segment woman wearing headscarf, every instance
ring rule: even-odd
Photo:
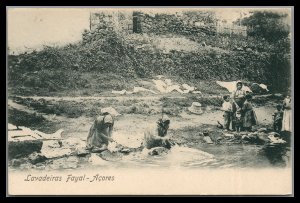
[[[291,132],[292,130],[292,117],[291,104],[291,100],[290,96],[286,96],[286,97],[283,102],[283,108],[284,110],[282,124],[282,131],[287,131]]]
[[[242,118],[243,129],[247,131],[252,131],[252,126],[257,125],[257,118],[255,112],[251,103],[252,97],[250,94],[247,94],[245,97],[246,100],[243,105],[242,110],[243,115]]]
[[[90,129],[87,139],[87,149],[94,149],[103,150],[107,149],[108,144],[110,140],[110,142],[114,142],[115,141],[111,138],[113,129],[114,121],[113,117],[109,114],[105,114],[104,116],[98,116],[95,120]]]
[[[239,111],[240,113],[243,106],[245,100],[246,92],[246,91],[242,89],[243,85],[244,84],[240,81],[237,81],[236,86],[236,90],[232,92],[231,99],[232,97],[232,105],[233,118],[232,127],[234,131],[235,129],[235,124],[237,119],[236,118],[236,112]]]
[[[156,147],[164,147],[168,149],[172,148],[171,147],[171,145],[168,135],[167,137],[167,132],[169,128],[170,120],[167,116],[163,116],[162,118],[157,121],[157,125],[155,129],[153,130],[147,130],[144,134],[144,141],[143,145],[148,149],[150,149]]]

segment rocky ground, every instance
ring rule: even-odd
[[[25,148],[33,150],[20,152],[12,149],[21,149],[17,142],[9,142],[9,165],[11,169],[63,169],[85,167],[96,162],[106,165],[105,160],[113,161],[120,160],[127,155],[139,151],[145,129],[154,127],[156,122],[161,116],[162,111],[170,117],[171,121],[169,135],[180,146],[184,146],[193,149],[202,149],[211,146],[208,150],[218,151],[221,145],[258,145],[262,146],[271,143],[284,144],[289,148],[289,135],[277,134],[272,131],[272,114],[279,99],[273,96],[257,96],[254,100],[254,105],[258,120],[258,124],[252,133],[243,133],[226,132],[218,126],[217,121],[223,122],[222,112],[220,108],[221,100],[217,94],[204,97],[187,94],[172,93],[156,95],[145,93],[129,95],[87,97],[29,97],[13,96],[8,99],[9,122],[15,125],[28,127],[28,131],[37,129],[36,133],[43,138],[37,138],[41,141],[28,142]],[[90,127],[94,119],[103,107],[112,107],[121,115],[115,116],[114,139],[119,143],[118,151],[89,154],[84,148],[87,135]],[[199,115],[189,112],[188,107],[195,101],[201,101],[203,113]],[[163,155],[167,151],[160,149],[147,153],[153,155]],[[204,131],[208,132],[208,136],[203,135]],[[55,133],[59,135],[52,139]]]

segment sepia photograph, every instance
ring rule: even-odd
[[[294,138],[293,127],[293,88],[294,56],[293,7],[92,7],[6,7],[7,63],[7,196],[30,195],[268,195],[293,196]]]

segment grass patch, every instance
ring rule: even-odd
[[[52,133],[56,131],[60,128],[59,124],[52,122],[46,120],[43,116],[36,113],[30,113],[18,110],[13,108],[9,108],[8,111],[8,122],[14,125],[19,126],[24,126],[32,129],[33,130],[38,130],[47,133]]]
[[[174,130],[170,129],[169,131],[171,135],[172,133],[172,139],[174,139],[177,143],[182,144],[188,144],[189,146],[198,145],[200,142],[203,131],[208,131],[209,133],[210,138],[214,141],[219,137],[221,136],[222,132],[220,132],[218,128],[216,126],[207,124],[202,124],[204,125],[194,126],[186,126],[182,128],[177,130]]]
[[[221,107],[223,102],[223,98],[221,96],[219,97],[213,97],[209,98],[203,97],[198,98],[197,101],[203,105],[201,106],[210,106]]]
[[[208,97],[201,97],[192,95],[184,98],[178,98],[164,97],[160,98],[160,100],[162,103],[162,107],[166,108],[167,107],[178,107],[182,108],[189,107],[191,106],[193,102],[197,102],[201,103],[203,107],[208,106],[214,106],[219,107],[222,105],[223,101],[222,97],[212,97],[206,98]]]

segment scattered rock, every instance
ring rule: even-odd
[[[241,139],[243,135],[242,135],[239,133],[234,133],[234,137],[240,139]]]
[[[99,154],[94,154],[96,153],[92,154],[91,155],[88,160],[88,162],[89,162],[94,165],[105,165],[109,164],[109,162],[100,157]]]
[[[282,139],[278,137],[273,134],[269,135],[268,138],[269,138],[271,143],[274,144],[283,144],[287,142]]]
[[[224,133],[222,134],[226,137],[231,137],[232,138],[236,136],[233,134],[228,133]]]
[[[121,149],[120,152],[124,154],[130,154],[128,153],[132,152],[132,150],[128,148],[123,148],[125,149]]]
[[[258,138],[266,143],[267,142],[269,142],[268,136],[269,135],[263,132],[258,132],[260,133],[257,133]]]
[[[253,137],[257,137],[257,132],[251,132],[253,133],[249,133],[248,136]]]
[[[213,143],[212,139],[208,136],[204,136],[203,139],[204,142],[208,144],[213,144]]]
[[[163,155],[167,154],[169,150],[167,148],[161,147],[153,147],[155,148],[151,148],[148,153],[148,154],[152,156]]]
[[[271,132],[267,134],[270,136],[270,135],[276,137],[281,137],[281,135],[279,133],[275,132]]]
[[[222,143],[223,139],[223,137],[219,136],[221,137],[218,137],[215,139],[215,143],[219,144]]]
[[[72,168],[73,169],[78,167],[79,159],[75,156],[71,156],[69,157],[65,157],[57,159],[52,160],[52,163],[48,166],[52,169],[68,169]]]
[[[258,83],[253,83],[252,85],[251,83],[250,89],[251,89],[253,93],[261,93],[263,89],[260,87]]]
[[[280,93],[275,93],[274,96],[279,98],[283,98],[283,95]]]
[[[33,166],[33,167],[40,170],[44,170],[46,167],[46,165],[42,163],[38,163]]]
[[[276,132],[270,132],[269,134],[268,132],[268,137],[271,143],[286,143],[287,137],[284,137],[286,136],[280,134]]]
[[[269,92],[267,85],[263,84],[259,84],[260,87],[264,90],[268,92]]]
[[[70,148],[62,148],[62,144],[59,141],[55,140],[48,140],[43,142],[43,146],[41,150],[41,155],[45,156],[47,158],[56,158],[71,155],[72,151]]]
[[[60,157],[67,156],[71,155],[72,151],[69,149],[57,148],[59,149],[54,148],[52,149],[46,149],[41,151],[42,155],[43,155],[47,158],[56,158]]]
[[[250,132],[239,132],[239,134],[243,136],[244,135],[246,135]]]
[[[80,157],[83,157],[91,153],[90,152],[90,151],[84,148],[80,149],[77,149],[76,151],[76,155]]]
[[[39,153],[35,152],[31,154],[30,154],[28,158],[29,162],[32,164],[36,164],[42,162],[44,162],[47,158]]]
[[[116,152],[111,152],[108,150],[106,150],[102,152],[99,155],[101,158],[107,161],[119,161],[122,157],[123,156],[122,153]]]
[[[26,169],[26,170],[34,168],[32,164],[28,162],[25,163],[20,165],[19,168],[19,169],[24,170],[22,169]]]
[[[242,140],[248,142],[252,143],[256,143],[258,139],[257,135],[254,133],[250,133],[242,136]]]
[[[63,140],[62,141],[62,147],[64,148],[68,148],[72,150],[73,151],[77,150],[78,149],[82,149],[86,147],[86,142],[82,140],[79,138],[75,138],[69,137],[71,138],[67,138]]]
[[[261,132],[267,133],[265,132],[267,132],[267,128],[260,128],[256,131]]]
[[[19,159],[13,159],[10,161],[10,165],[13,167],[19,167],[21,164],[25,164],[27,161],[27,159],[23,158]]]
[[[79,161],[78,157],[74,156],[70,156],[66,158],[66,162],[68,166],[68,167],[73,168],[77,168],[78,166]]]

